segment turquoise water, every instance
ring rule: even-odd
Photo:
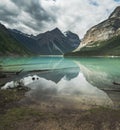
[[[97,71],[101,71],[110,72],[108,73],[112,74],[114,73],[119,75],[120,73],[120,58],[71,58],[53,57],[27,57],[15,58],[9,57],[7,58],[3,57],[5,58],[0,58],[0,64],[4,70],[11,71],[15,71],[21,69],[21,68],[25,70],[25,71],[30,70],[35,70],[54,69],[67,68],[72,67],[76,67],[79,65],[75,63],[78,62],[80,64],[81,64],[90,69],[93,69]]]
[[[3,57],[5,58],[0,58],[0,67],[1,71],[18,71],[22,69],[24,69],[22,73],[27,72],[29,75],[29,71],[36,70],[50,70],[46,72],[43,72],[45,71],[39,72],[35,71],[39,77],[46,79],[44,80],[46,81],[44,86],[47,86],[48,84],[47,82],[52,81],[55,86],[57,86],[62,94],[65,95],[71,95],[75,97],[77,96],[73,94],[81,95],[79,94],[83,93],[88,96],[93,94],[88,93],[92,91],[92,92],[96,91],[95,96],[96,94],[95,99],[97,99],[101,97],[102,96],[98,96],[100,91],[104,92],[102,93],[105,97],[104,100],[108,101],[108,96],[109,98],[109,103],[111,99],[111,101],[118,106],[119,106],[120,98],[120,85],[118,85],[114,84],[114,82],[119,84],[120,82],[120,58],[73,58],[53,57],[25,57],[17,58]],[[41,89],[40,83],[39,82],[39,87],[36,87],[36,93],[34,90],[34,98],[35,96],[36,95],[40,95]],[[97,90],[92,89],[97,87]],[[39,99],[38,96],[37,97],[36,99]],[[107,95],[107,99],[106,97],[105,95]],[[23,75],[26,76],[28,75]],[[93,100],[92,98],[91,101]]]
[[[40,70],[51,70],[56,76],[56,73],[64,73],[63,75],[67,74],[67,77],[69,74],[69,76],[73,74],[73,75],[78,73],[81,72],[82,72],[89,82],[96,85],[96,84],[102,87],[111,86],[113,85],[112,82],[120,82],[120,58],[71,58],[53,57],[30,57],[12,58],[8,57],[6,58],[0,58],[0,63],[1,67],[0,67],[2,71],[18,71],[22,69],[23,69],[24,73],[25,71]],[[59,70],[61,72],[55,72],[55,70]],[[48,75],[48,77],[52,78],[52,77]],[[53,76],[54,78],[54,75]]]
[[[120,58],[71,58],[53,57],[29,57],[13,58],[7,57],[5,58],[0,58],[0,65],[1,65],[0,69],[3,71],[18,71],[22,69],[25,71],[40,70],[50,70],[54,71],[58,69],[59,69],[64,72],[67,71],[67,73],[72,71],[74,73],[79,73],[80,70],[84,75],[85,75],[88,80],[93,80],[97,78],[99,78],[99,80],[103,80],[104,81],[107,77],[108,79],[106,80],[111,80],[118,82],[120,82]]]
[[[20,69],[24,69],[24,71],[37,70],[53,69],[67,68],[72,67],[76,67],[76,64],[71,60],[66,59],[59,57],[29,57],[27,58],[3,58],[5,59],[1,58],[0,59],[1,63],[0,64],[2,65],[2,69],[6,71],[16,71]]]

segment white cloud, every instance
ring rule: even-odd
[[[47,1],[41,0],[42,4],[45,9],[51,11],[49,12],[55,13],[55,14],[57,18],[57,22],[54,24],[64,31],[67,30],[71,30],[74,32],[79,34],[81,38],[82,37],[88,29],[94,25],[99,23],[100,22],[104,20],[108,17],[115,7],[119,5],[120,3],[113,0],[104,0],[106,1],[100,0],[84,0],[84,2],[81,0],[72,0],[68,1],[62,0],[58,0],[55,2],[50,3],[50,0],[47,4]],[[51,12],[55,9],[56,7],[56,11],[55,12]]]
[[[19,8],[14,4],[18,2],[19,4],[19,1],[16,2],[17,1],[12,0],[14,3],[9,0],[3,0],[5,1],[0,0],[0,8],[1,6],[9,10],[19,12],[18,16],[16,17],[17,21],[18,22],[13,23],[13,25],[9,24],[9,21],[3,21],[8,27],[11,26],[12,28],[15,27],[19,29],[28,33],[40,33],[45,31],[50,30],[56,27],[60,28],[63,31],[70,30],[76,33],[82,38],[83,36],[89,28],[102,21],[106,19],[115,8],[120,5],[120,1],[110,0],[71,0],[67,1],[63,0],[55,0],[57,1],[51,0],[35,0],[34,2],[38,3],[44,10],[43,15],[45,15],[45,17],[43,17],[41,12],[40,11],[41,15],[40,15],[43,19],[40,22],[40,17],[39,19],[32,17],[28,11],[24,10],[20,7]],[[24,7],[27,6],[29,7],[31,1],[27,2],[24,2]],[[47,16],[52,16],[50,17],[47,20]],[[34,9],[34,11],[39,11],[39,10],[35,9],[37,10]],[[40,12],[36,12],[36,14],[35,15],[39,13]],[[0,17],[0,21],[2,21],[1,19]],[[11,19],[14,20],[15,18]],[[29,9],[32,10],[32,9],[33,8]],[[52,19],[54,20],[49,20]],[[39,25],[39,29],[38,27]]]

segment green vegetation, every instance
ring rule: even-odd
[[[117,37],[114,37],[108,40],[104,41],[98,41],[92,44],[86,46],[79,51],[77,52],[67,54],[64,56],[114,56],[112,55],[116,56],[120,56],[120,36],[115,36]]]
[[[8,31],[5,27],[1,27],[0,30],[0,55],[5,55],[3,56],[8,55],[27,55],[31,53],[17,41],[10,35]]]

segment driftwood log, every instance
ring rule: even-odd
[[[120,85],[120,83],[114,82],[112,83],[115,85]]]

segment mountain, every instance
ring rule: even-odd
[[[73,50],[79,46],[80,42],[80,41],[79,37],[75,34],[69,31],[68,33],[67,31],[65,36],[58,28],[56,28],[50,31],[48,31],[44,33],[38,34],[40,35],[34,36],[28,35],[16,30],[12,30],[10,29],[9,31],[13,37],[17,40],[28,49],[33,53],[35,54],[44,55],[59,55],[73,51]]]
[[[72,42],[71,46],[74,46],[72,47],[77,48],[79,43],[81,42],[81,41],[78,36],[78,35],[70,31],[66,31],[64,34],[66,38],[67,36],[68,40]]]
[[[14,56],[19,55],[27,55],[32,54],[23,46],[13,37],[12,36],[9,32],[9,31],[5,26],[0,23],[0,56],[4,56],[9,55],[10,57],[10,55]]]
[[[34,54],[39,54],[40,48],[36,41],[34,36],[32,35],[30,35],[23,33],[22,32],[15,29],[9,29],[10,34],[23,46],[25,46],[28,50]]]
[[[108,19],[102,22],[97,25],[94,26],[88,30],[83,39],[80,45],[74,52],[75,53],[67,54],[68,55],[72,55],[77,56],[75,55],[86,56],[97,56],[95,55],[101,56],[116,55],[120,55],[120,6],[114,10],[108,18]]]

